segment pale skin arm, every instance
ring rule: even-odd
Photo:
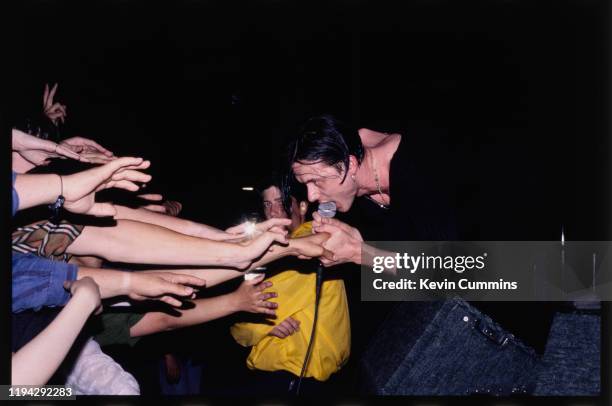
[[[205,286],[205,281],[197,277],[171,272],[163,272],[152,274],[148,272],[131,272],[103,269],[80,267],[77,276],[79,280],[85,277],[90,277],[99,285],[101,298],[108,298],[118,296],[128,296],[132,299],[137,300],[153,299],[162,301],[172,306],[181,306],[182,302],[169,295],[175,295],[187,298],[192,298],[196,289],[184,285]]]
[[[114,217],[117,220],[131,220],[158,225],[185,235],[219,241],[234,238],[234,236],[222,230],[203,224],[180,218],[159,213],[143,208],[135,209],[123,206],[115,205],[117,213]]]
[[[19,210],[44,204],[50,204],[54,202],[61,193],[61,182],[59,176],[54,174],[25,175],[21,174],[16,176],[15,184],[15,188],[19,197]]]
[[[27,172],[32,169],[36,166],[23,158],[20,154],[16,152],[12,152],[12,170],[18,174],[22,174]]]
[[[187,310],[178,310],[181,316],[175,316],[162,312],[149,312],[137,323],[131,327],[130,332],[131,337],[138,337],[156,333],[199,324],[224,317],[237,312],[242,311],[253,313],[261,313],[274,316],[277,304],[267,300],[278,296],[273,292],[262,292],[272,286],[272,282],[263,282],[263,276],[250,280],[244,281],[237,290],[231,293],[211,298],[193,300],[195,307]]]
[[[175,269],[171,271],[182,274],[195,276],[206,280],[206,286],[211,287],[244,275],[246,271],[255,267],[251,267],[244,271],[228,268],[197,268]],[[167,272],[167,270],[159,269],[149,270],[146,272]]]
[[[253,259],[263,254],[273,241],[286,242],[285,236],[277,233],[267,232],[243,245],[198,238],[178,233],[161,226],[129,220],[118,220],[115,227],[96,227],[86,226],[80,236],[68,247],[67,252],[76,255],[91,255],[101,257],[111,261],[131,263],[174,265],[230,266],[242,269],[248,267]]]
[[[84,286],[84,289],[77,289],[70,300],[54,320],[39,334],[12,356],[11,379],[11,385],[45,385],[64,359],[82,328],[92,312],[100,306],[100,291],[96,292],[97,288],[94,282],[90,279],[81,281],[90,286]]]
[[[281,246],[277,245],[267,252],[258,260],[250,265],[247,270],[253,270],[258,267],[263,266],[280,258],[292,255],[304,258],[319,257],[327,257],[331,258],[331,253],[323,248],[322,245],[329,236],[324,232],[319,234],[301,238],[290,239],[287,246]],[[172,271],[177,273],[195,276],[206,280],[207,288],[235,278],[244,275],[244,271],[226,268],[190,268],[186,269],[173,269]],[[149,272],[166,272],[163,270],[150,270]]]
[[[39,205],[53,203],[61,193],[65,198],[64,208],[72,212],[99,216],[114,215],[115,210],[112,204],[95,202],[95,192],[108,188],[122,188],[134,192],[140,188],[135,182],[149,182],[152,177],[138,170],[148,168],[151,163],[140,158],[123,157],[101,166],[66,176],[61,176],[53,174],[17,174],[14,187],[19,197],[19,210]]]

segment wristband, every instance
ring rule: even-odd
[[[60,220],[60,210],[63,205],[64,205],[65,199],[63,195],[63,180],[61,176],[62,175],[58,175],[60,179],[61,189],[61,191],[59,195],[54,203],[49,205],[48,207],[52,212],[52,216],[51,220],[54,224],[58,224]]]

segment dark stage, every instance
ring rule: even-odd
[[[441,137],[456,160],[438,164],[461,179],[460,208],[468,240],[558,240],[563,226],[567,240],[610,240],[610,79],[610,8],[605,1],[429,1],[391,2],[363,1],[298,2],[264,1],[238,2],[188,1],[160,3],[132,1],[87,2],[27,1],[12,3],[11,23],[18,28],[11,40],[16,48],[5,63],[14,63],[15,75],[10,79],[13,96],[8,100],[11,123],[20,123],[39,112],[44,83],[60,83],[56,98],[69,107],[67,121],[60,129],[63,136],[81,135],[98,141],[119,155],[141,156],[152,161],[149,191],[183,203],[181,216],[221,228],[235,224],[258,208],[258,194],[241,190],[284,164],[283,150],[306,118],[328,112],[364,128],[406,134],[431,130]],[[244,362],[246,354],[229,336],[227,319],[142,340],[134,351],[112,350],[141,381],[142,394],[156,394],[155,351],[178,344],[204,364],[202,394],[235,394],[249,379]],[[358,359],[378,324],[365,324],[354,330],[352,359],[325,390],[341,395],[354,395],[359,376]],[[359,303],[358,268],[337,271],[346,281],[354,312],[384,313],[385,305]]]

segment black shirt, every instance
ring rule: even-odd
[[[341,218],[359,229],[365,241],[443,241],[464,240],[466,234],[461,231],[470,228],[470,223],[479,221],[478,219],[461,216],[461,203],[459,199],[462,183],[466,181],[461,164],[462,155],[459,147],[453,145],[447,135],[438,133],[432,130],[404,132],[390,165],[390,191],[391,202],[388,209],[383,208],[365,197],[356,199],[350,212]],[[472,302],[471,304],[487,314],[506,329],[541,353],[543,352],[554,313],[557,308],[555,304],[535,302]],[[479,235],[479,240],[484,241],[488,239],[486,235]]]

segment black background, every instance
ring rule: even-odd
[[[97,140],[120,155],[141,155],[153,161],[151,189],[184,203],[186,216],[221,226],[236,219],[254,195],[240,191],[280,161],[280,152],[303,120],[314,114],[331,112],[362,127],[409,134],[412,128],[433,127],[447,131],[461,156],[462,168],[448,168],[466,173],[466,204],[489,228],[481,236],[487,239],[559,239],[561,225],[565,225],[567,239],[602,239],[607,227],[609,142],[608,131],[608,5],[600,1],[498,1],[476,2],[414,1],[408,5],[376,1],[291,2],[269,1],[241,2],[192,1],[161,5],[119,1],[74,4],[42,1],[22,3],[15,14],[19,29],[21,64],[15,108],[16,118],[39,110],[44,82],[60,82],[56,99],[68,105],[68,120],[62,131],[64,136],[80,134]]]
[[[334,113],[360,127],[407,134],[418,128],[437,128],[449,134],[462,166],[448,169],[463,174],[463,210],[472,221],[472,237],[483,240],[556,240],[563,225],[568,240],[610,240],[609,117],[609,7],[606,1],[427,1],[391,2],[363,1],[292,2],[274,1],[186,1],[163,5],[132,1],[83,2],[23,1],[10,13],[14,28],[16,71],[11,81],[16,93],[10,100],[13,123],[39,113],[44,83],[60,82],[56,100],[68,105],[68,119],[62,130],[63,136],[81,135],[92,138],[120,155],[139,155],[151,160],[154,179],[147,189],[183,203],[183,216],[221,227],[229,226],[256,205],[256,194],[240,191],[278,164],[283,148],[303,120],[316,113]]]

